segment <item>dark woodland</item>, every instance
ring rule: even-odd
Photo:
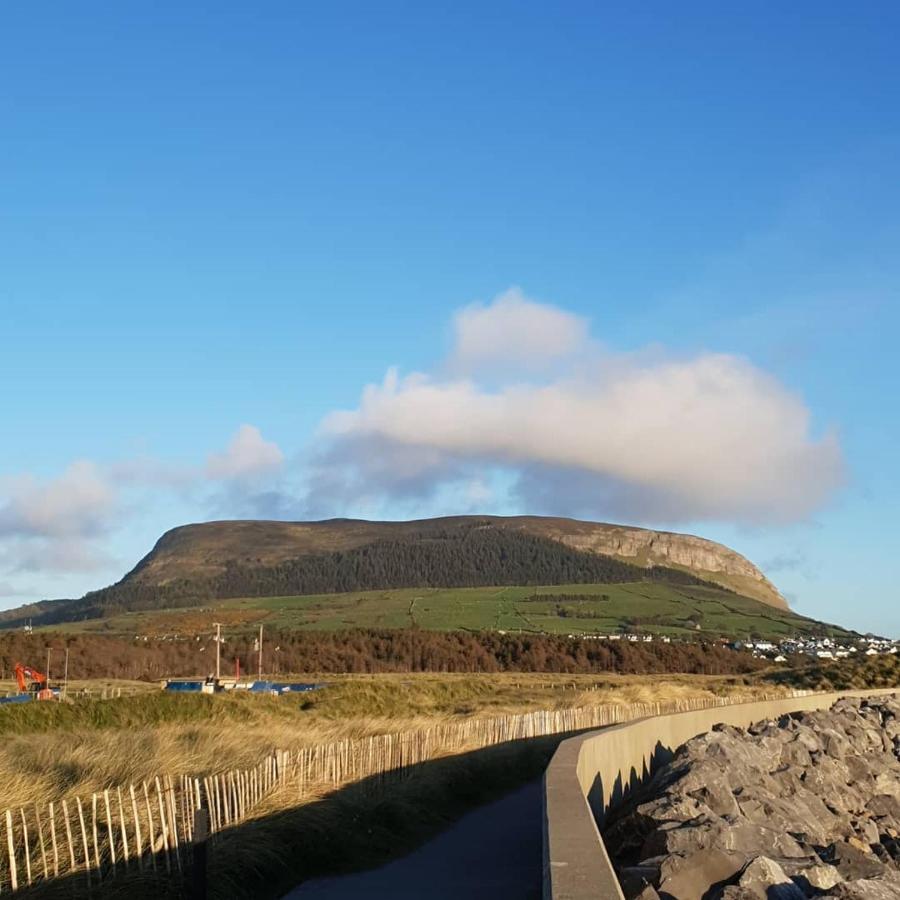
[[[356,630],[341,632],[284,632],[271,634],[265,645],[267,674],[417,672],[490,673],[502,672],[662,674],[666,673],[741,674],[761,669],[767,663],[717,644],[603,641],[544,635],[501,634],[493,632],[435,632],[411,630]],[[100,635],[25,634],[21,632],[0,633],[0,677],[9,678],[15,662],[23,662],[44,670],[50,647],[52,680],[62,679],[65,648],[69,649],[69,678],[114,678],[155,680],[167,677],[206,675],[215,668],[215,645],[210,634],[199,640],[136,640]],[[230,637],[222,652],[222,674],[233,674],[237,658],[243,672],[255,672],[257,663],[251,635]]]

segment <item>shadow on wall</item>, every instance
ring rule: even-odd
[[[209,846],[209,897],[215,900],[279,898],[305,879],[373,868],[416,848],[474,807],[490,801],[542,774],[560,741],[585,732],[573,732],[538,738],[525,739],[418,764],[402,772],[370,777],[339,788],[317,800],[292,808],[273,811],[220,832]],[[37,887],[17,892],[16,897],[46,900],[69,898],[156,900],[190,897],[192,875],[187,852],[181,872],[173,861],[171,874],[167,874],[164,856],[156,857],[156,870],[110,879],[89,889],[84,873],[59,878]]]
[[[601,773],[597,773],[588,792],[587,800],[599,828],[604,826],[607,813],[610,809],[618,810],[624,807],[631,798],[639,794],[658,770],[674,758],[676,748],[670,748],[658,740],[649,759],[645,755],[640,773],[635,767],[631,768],[627,782],[620,771],[607,794]]]

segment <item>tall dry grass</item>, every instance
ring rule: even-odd
[[[462,676],[456,675],[342,677],[315,693],[274,698],[254,695],[174,696],[157,692],[105,701],[85,701],[67,706],[34,704],[0,710],[0,808],[42,803],[140,781],[156,775],[204,775],[252,766],[274,749],[309,747],[343,739],[415,730],[472,717],[493,717],[533,710],[677,700],[692,697],[724,696],[754,698],[762,689],[735,677],[667,676],[558,677],[543,675]]]

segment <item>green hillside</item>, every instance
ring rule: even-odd
[[[652,564],[638,566],[604,554],[575,548],[553,539],[489,522],[462,520],[445,527],[439,520],[423,530],[344,549],[321,550],[271,563],[247,546],[241,558],[227,557],[216,574],[208,574],[191,553],[185,575],[159,580],[159,574],[149,577],[172,539],[165,535],[151,554],[120,582],[88,594],[77,600],[60,600],[0,613],[0,626],[13,627],[24,624],[47,625],[110,617],[123,612],[196,606],[231,598],[280,596],[407,588],[450,588],[552,584],[611,584],[644,581],[677,585],[715,585],[689,570]],[[180,561],[184,564],[182,539],[176,542]]]
[[[461,629],[568,635],[602,635],[629,632],[719,638],[844,633],[840,630],[794,614],[762,573],[733,551],[698,537],[565,519],[471,516],[403,522],[330,521],[314,523],[238,521],[185,526],[164,534],[150,553],[117,583],[72,600],[49,601],[0,613],[0,628],[14,629],[23,625],[166,639],[208,633],[213,620],[246,631],[263,624],[279,630],[420,629],[443,631]]]
[[[777,638],[793,635],[845,635],[849,632],[716,588],[703,585],[676,585],[645,581],[628,583],[456,588],[415,588],[223,600],[195,608],[133,612],[78,624],[78,630],[117,634],[164,636],[190,636],[209,632],[213,621],[222,621],[230,633],[250,632],[262,625],[277,630],[403,629],[413,627],[432,630],[483,630],[559,634],[611,634],[625,631],[684,637],[750,637]]]

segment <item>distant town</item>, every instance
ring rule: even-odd
[[[787,638],[780,641],[747,639],[730,641],[720,637],[717,642],[736,651],[746,651],[758,658],[765,658],[777,663],[783,663],[793,656],[804,656],[824,660],[832,660],[897,654],[900,649],[900,641],[869,635],[855,638],[836,639],[829,637],[809,637]],[[655,641],[664,643],[681,642],[690,638],[641,633],[584,634],[569,633],[566,637],[592,640],[615,641],[626,641],[634,643],[651,643]]]
[[[768,659],[775,663],[787,663],[790,657],[802,656],[823,660],[834,660],[897,654],[900,649],[900,641],[871,635],[852,638],[812,637],[807,636],[788,638],[778,641],[760,639],[734,640],[720,637],[715,642],[732,650],[750,652],[754,657]],[[598,634],[573,632],[565,636],[571,639],[639,643],[675,643],[692,642],[692,637],[631,632]],[[136,634],[132,637],[136,642],[161,641],[192,641],[199,642],[204,639],[199,635],[187,635],[175,633],[165,633],[156,635]],[[225,636],[213,637],[212,642],[222,644],[228,643]],[[525,633],[520,631],[497,630],[500,635]],[[29,622],[21,629],[28,635],[34,631]]]
[[[885,654],[897,654],[900,642],[879,637],[869,636],[862,636],[856,639],[837,640],[828,637],[820,638],[786,639],[777,643],[770,641],[734,641],[729,644],[733,649],[750,651],[756,657],[770,658],[775,662],[786,662],[790,655],[801,655],[826,660],[853,658],[860,656],[870,657]]]

